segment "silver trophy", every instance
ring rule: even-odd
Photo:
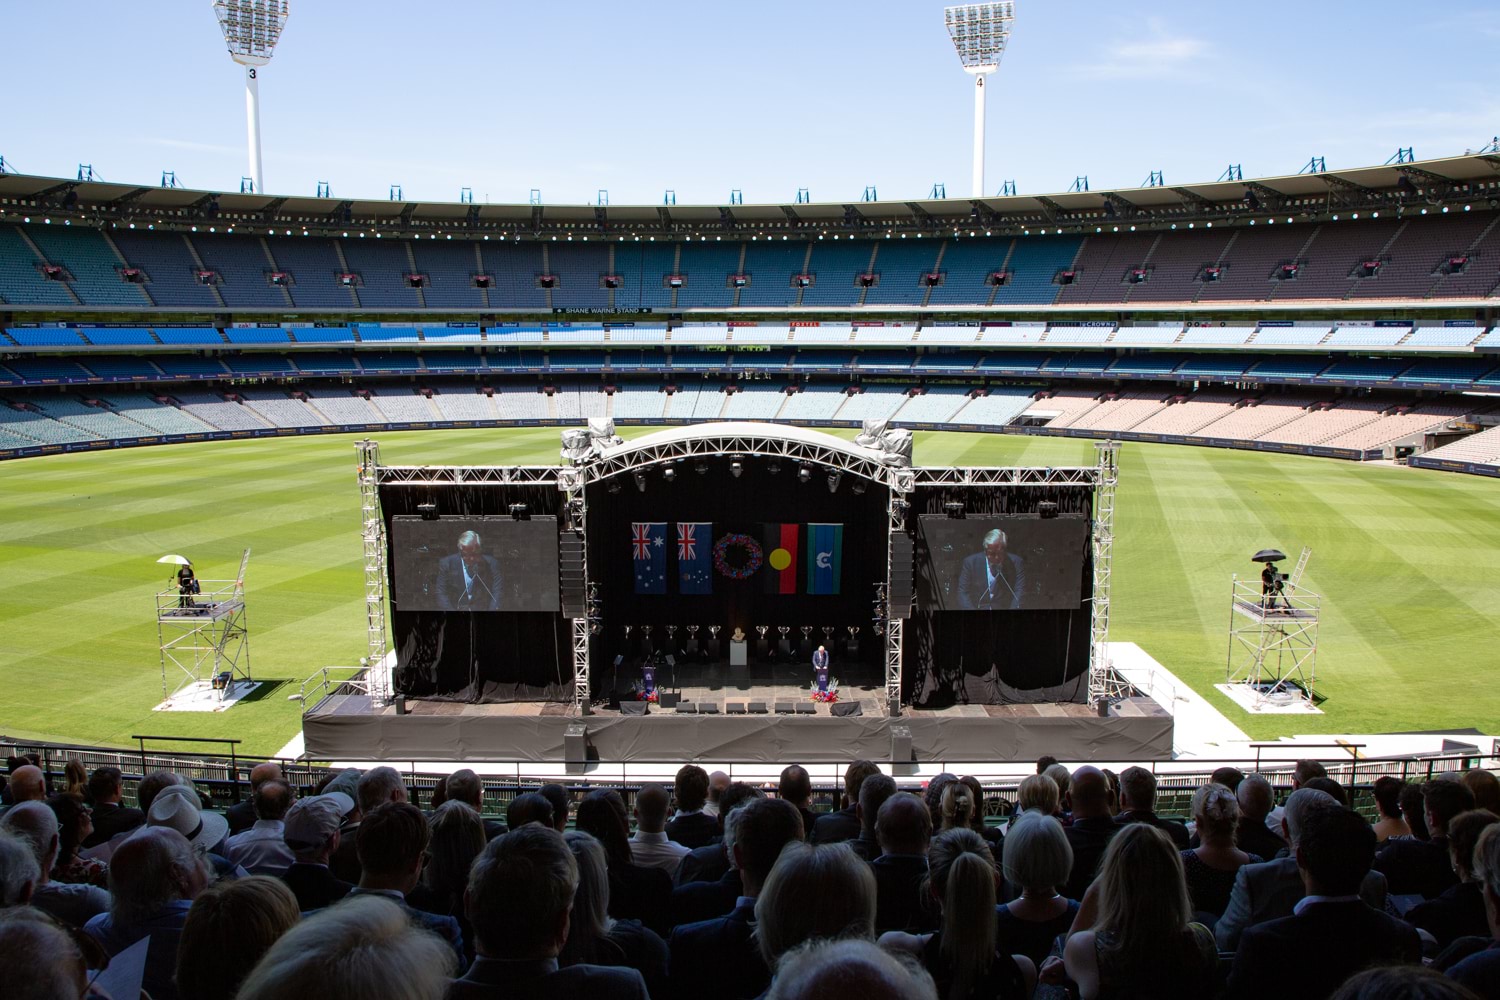
[[[667,638],[669,646],[672,644],[677,626],[673,624],[666,625]]]
[[[691,640],[696,640],[696,634],[700,627],[696,625],[688,625],[686,629]]]
[[[632,625],[627,624],[623,626],[624,634],[627,642],[629,641],[631,633],[633,629]]]
[[[824,645],[827,645],[831,640],[831,634],[835,629],[831,626],[824,626],[820,628],[824,635]]]
[[[760,638],[764,640],[769,629],[769,626],[763,625],[757,625],[755,628]]]
[[[716,624],[708,627],[712,638],[716,640],[719,633],[722,629],[722,626]]]
[[[778,630],[784,641],[791,630],[789,626],[778,626]]]
[[[810,635],[814,627],[805,625],[800,627],[800,629],[805,641],[810,640]]]
[[[846,626],[851,640],[854,639],[861,630],[859,626]]]

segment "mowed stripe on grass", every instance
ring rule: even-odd
[[[0,724],[3,733],[120,745],[136,734],[242,739],[246,754],[273,752],[296,732],[300,705],[285,698],[319,666],[356,663],[364,647],[353,435],[194,444],[31,459],[0,464],[0,664],[11,690]],[[1305,731],[1362,732],[1492,726],[1500,707],[1490,676],[1497,663],[1491,616],[1500,604],[1500,487],[1488,480],[1300,457],[1129,443],[1122,450],[1115,564],[1113,638],[1137,642],[1258,739]],[[1225,676],[1230,575],[1257,572],[1247,557],[1261,546],[1277,545],[1294,556],[1304,543],[1315,550],[1306,585],[1325,595],[1318,677],[1326,714],[1322,719],[1249,718],[1211,688]],[[189,555],[205,579],[231,576],[246,545],[253,549],[248,581],[252,672],[273,684],[258,698],[222,715],[151,712],[163,692],[151,598],[169,575],[152,561],[168,551]],[[395,464],[552,464],[558,456],[556,428],[385,433],[379,436],[384,461]],[[922,464],[1023,465],[1093,464],[1091,441],[1010,435],[919,433],[915,453]]]

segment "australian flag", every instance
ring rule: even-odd
[[[635,594],[666,594],[666,556],[667,522],[632,522],[632,555],[634,571]]]
[[[712,563],[711,541],[712,525],[706,522],[677,522],[677,565],[680,593],[686,595],[707,595],[712,593],[711,573]]]

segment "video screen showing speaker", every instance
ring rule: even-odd
[[[434,520],[399,515],[391,520],[391,542],[394,604],[399,611],[550,612],[559,611],[559,544],[556,518],[544,515],[520,521],[509,517],[445,517]]]
[[[1089,520],[1081,514],[1044,519],[1033,515],[975,516],[952,518],[942,515],[922,515],[919,519],[919,540],[916,562],[918,607],[928,611],[1004,611],[1078,608],[1081,599]]]

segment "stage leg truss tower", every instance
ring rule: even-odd
[[[362,548],[367,636],[367,651],[364,676],[350,682],[357,687],[362,681],[374,704],[383,704],[391,698],[390,682],[392,665],[387,663],[388,649],[386,610],[386,536],[378,489],[380,460],[378,442],[366,439],[356,442],[362,523]]]
[[[1320,616],[1321,596],[1299,585],[1312,550],[1304,548],[1297,566],[1281,595],[1264,596],[1260,579],[1233,578],[1226,683],[1251,685],[1259,694],[1259,703],[1295,701],[1301,697],[1312,703],[1315,696],[1317,640]]]
[[[580,591],[571,615],[573,682],[574,705],[580,715],[590,715],[590,626],[589,613],[591,604],[585,550],[587,508],[585,498],[586,471],[581,467],[563,467],[558,472],[557,485],[564,497],[568,518],[576,538],[576,567],[574,573]]]
[[[1127,685],[1114,669],[1108,655],[1108,639],[1111,605],[1113,526],[1118,470],[1119,443],[1115,441],[1102,441],[1095,444],[1098,459],[1092,544],[1093,572],[1090,657],[1088,703],[1095,706],[1124,697]]]
[[[244,581],[251,550],[243,551],[238,576],[232,581],[200,581],[200,594],[183,596],[175,588],[156,594],[156,611],[164,702],[170,702],[186,689],[207,683],[221,702],[238,683],[253,683],[250,674],[248,629],[244,593]]]

